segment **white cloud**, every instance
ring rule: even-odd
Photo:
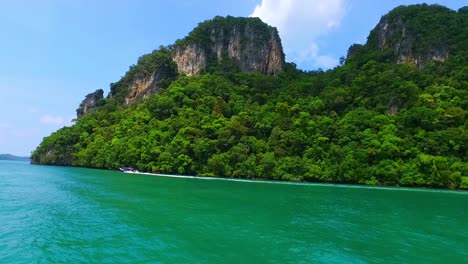
[[[265,22],[278,28],[279,32],[284,32],[288,21],[288,17],[292,6],[292,1],[288,0],[284,1],[280,0],[263,0],[261,4],[256,6],[254,12],[249,16],[255,17],[259,17]]]
[[[340,26],[341,21],[346,12],[345,0],[263,0],[260,4],[256,6],[253,12],[250,16],[260,18],[265,22],[278,28],[283,44],[288,61],[290,61],[306,66],[329,68],[337,65],[338,59],[325,54],[320,54],[320,49],[317,43],[318,38],[329,33],[334,29]]]
[[[53,125],[60,125],[64,124],[65,121],[63,117],[61,116],[56,116],[48,114],[46,114],[40,117],[40,121],[42,124]]]
[[[312,41],[309,48],[290,52],[290,57],[294,58],[294,62],[300,65],[307,65],[311,66],[315,68],[322,68],[327,69],[335,67],[339,63],[339,59],[333,57],[328,55],[319,55],[319,45]]]

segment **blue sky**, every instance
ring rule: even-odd
[[[73,1],[53,0],[16,0],[0,2],[0,89],[1,98],[0,109],[0,152],[28,156],[45,136],[66,125],[70,125],[76,109],[86,94],[101,88],[108,92],[110,83],[118,80],[132,64],[136,63],[138,57],[155,49],[161,45],[167,45],[187,35],[198,23],[218,15],[247,16],[253,15],[278,28],[282,39],[287,61],[295,62],[301,69],[333,68],[340,57],[346,55],[347,49],[352,43],[364,43],[369,32],[378,22],[380,17],[398,5],[423,3],[419,1],[387,0],[258,0],[211,0],[199,1],[177,0],[168,1],[148,0],[77,0]],[[455,10],[468,4],[465,0],[446,0],[442,1],[426,1],[426,3],[438,3]]]

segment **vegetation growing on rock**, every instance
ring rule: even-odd
[[[423,68],[410,64],[395,64],[394,46],[383,48],[376,47],[374,38],[379,26],[372,32],[366,45],[352,47],[343,66],[327,71],[304,72],[296,69],[293,63],[286,64],[278,75],[266,75],[254,72],[240,72],[236,70],[211,71],[201,75],[190,76],[172,75],[156,94],[148,96],[136,103],[125,105],[121,103],[126,94],[129,83],[135,76],[149,74],[162,65],[174,73],[174,65],[169,61],[171,49],[163,50],[162,57],[149,66],[136,65],[118,82],[111,85],[111,98],[105,99],[103,106],[79,118],[73,126],[63,128],[45,138],[32,155],[34,163],[115,169],[124,165],[132,166],[142,171],[195,175],[304,181],[436,187],[441,188],[468,188],[468,122],[466,118],[468,106],[468,57],[465,46],[468,41],[468,17],[465,12],[455,12],[439,6],[418,5],[397,8],[384,18],[395,17],[409,12],[422,21],[429,19],[448,19],[451,37],[441,44],[438,39],[426,36],[421,40],[425,46],[447,45],[449,52],[446,62],[428,61]],[[441,23],[421,24],[411,20],[411,32],[440,32],[425,28]]]

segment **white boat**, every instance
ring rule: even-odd
[[[131,167],[121,167],[118,169],[122,172],[127,173],[139,173],[139,171]]]

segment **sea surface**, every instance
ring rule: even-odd
[[[356,186],[213,180],[142,175],[90,169],[30,165],[24,162],[0,161],[0,263],[445,263],[468,263],[468,192],[394,188],[373,188]]]

